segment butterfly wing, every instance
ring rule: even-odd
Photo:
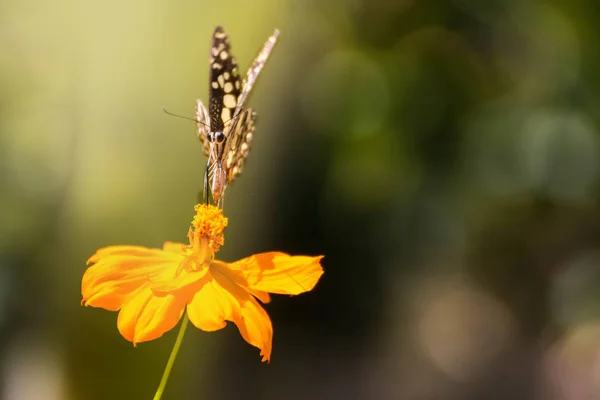
[[[210,131],[210,120],[208,112],[199,98],[196,105],[196,117],[198,133],[198,136],[203,145],[204,153],[208,158],[210,152],[210,148],[211,144],[208,140],[208,134]]]
[[[228,128],[226,147],[223,156],[223,165],[227,174],[227,182],[231,182],[243,171],[244,162],[250,151],[250,145],[255,131],[256,119],[256,113],[251,109],[247,109],[242,112],[233,122]]]
[[[222,27],[219,26],[215,28],[213,35],[210,58],[209,89],[209,105],[210,127],[213,132],[223,132],[226,122],[230,120],[234,114],[233,113],[237,106],[241,90],[241,86],[238,66],[235,58],[231,53],[231,48],[227,35]]]
[[[223,163],[227,176],[228,183],[232,182],[243,170],[245,160],[249,153],[251,141],[254,135],[257,115],[252,109],[243,110],[243,106],[270,54],[277,41],[280,31],[276,29],[272,35],[267,40],[259,52],[245,76],[241,86],[241,92],[238,98],[233,120],[226,133],[227,139],[226,147],[223,156]]]
[[[275,29],[274,33],[269,37],[259,52],[251,66],[248,70],[241,85],[242,89],[241,93],[238,98],[234,116],[237,116],[241,111],[244,103],[257,79],[257,78],[269,57],[272,50],[275,45],[279,35],[279,30]]]

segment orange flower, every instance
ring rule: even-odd
[[[137,246],[111,246],[98,250],[88,261],[89,266],[82,279],[82,304],[119,312],[117,326],[122,336],[134,344],[155,339],[174,327],[186,311],[191,322],[198,328],[205,331],[221,330],[229,320],[236,324],[243,338],[250,344],[259,348],[264,361],[270,361],[273,331],[269,316],[256,299],[267,304],[270,300],[269,293],[296,295],[313,289],[323,272],[320,262],[322,257],[294,256],[279,252],[270,252],[257,254],[229,264],[213,258],[224,241],[223,233],[228,221],[215,206],[197,205],[195,216],[188,234],[190,245],[166,242],[161,250]]]

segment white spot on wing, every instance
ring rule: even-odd
[[[224,102],[225,107],[230,108],[234,108],[236,105],[236,100],[234,95],[230,94],[226,94],[223,99],[223,104]]]
[[[223,122],[224,123],[228,122],[231,118],[231,111],[228,109],[230,108],[223,108],[221,118]]]

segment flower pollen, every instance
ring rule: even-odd
[[[228,219],[224,217],[221,210],[217,206],[203,204],[199,204],[194,207],[196,214],[193,219],[190,234],[190,244],[196,249],[208,247],[208,250],[213,254],[219,251],[220,247],[224,244],[224,230],[228,223]]]

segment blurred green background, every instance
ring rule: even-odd
[[[210,38],[215,25],[224,25],[243,71],[275,27],[281,29],[281,37],[249,100],[260,119],[244,174],[227,189],[225,212],[231,220],[221,258],[232,261],[261,251],[280,250],[295,254],[325,254],[325,274],[313,292],[293,298],[278,295],[267,307],[275,328],[272,364],[262,364],[257,350],[243,342],[234,325],[214,334],[189,328],[164,399],[600,399],[600,51],[600,9],[597,0],[405,0],[120,1],[0,1],[0,394],[2,399],[151,399],[158,384],[177,332],[134,348],[116,330],[116,313],[80,306],[80,282],[87,258],[98,248],[112,244],[136,244],[158,248],[165,240],[184,241],[206,165],[193,123],[164,115],[160,107],[192,117],[196,97],[207,101]]]

